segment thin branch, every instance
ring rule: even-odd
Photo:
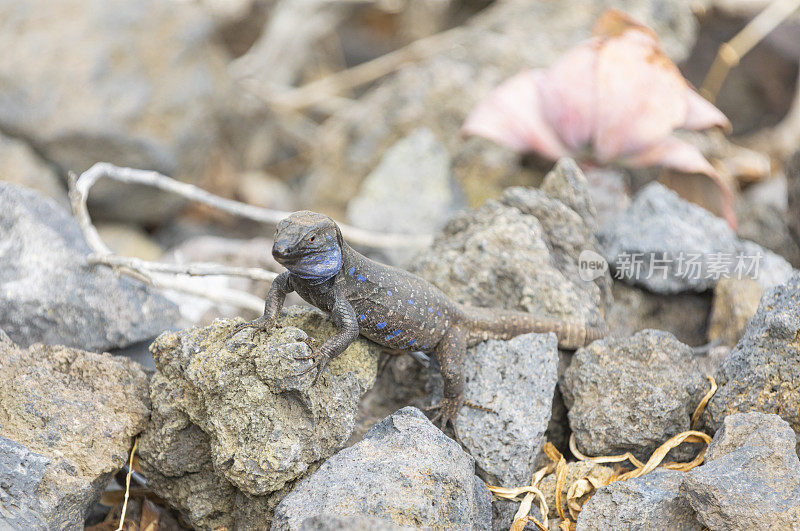
[[[193,201],[205,204],[231,214],[274,226],[285,217],[289,216],[291,212],[267,209],[220,197],[196,186],[178,181],[154,171],[118,167],[108,163],[96,163],[79,177],[72,188],[84,210],[89,191],[96,181],[103,177],[126,183],[133,183],[150,186],[179,195]],[[352,245],[378,249],[391,249],[401,247],[426,247],[432,240],[432,235],[412,235],[381,233],[372,232],[344,224],[338,224],[344,237]],[[112,253],[103,243],[96,231],[92,226],[92,230],[90,245],[99,255]],[[76,201],[71,199],[74,211]],[[88,210],[85,214],[88,219]]]
[[[338,96],[343,92],[379,79],[397,70],[406,64],[424,59],[439,52],[443,49],[455,45],[468,34],[466,28],[459,26],[418,40],[396,50],[348,69],[340,71],[300,87],[281,93],[267,95],[266,99],[276,106],[286,109],[298,110],[326,103],[330,98]]]
[[[74,215],[88,245],[94,253],[88,257],[87,262],[94,264],[103,264],[153,287],[160,289],[174,290],[204,298],[208,300],[258,312],[263,308],[263,299],[244,291],[198,284],[185,277],[173,276],[177,274],[196,276],[219,275],[241,276],[257,280],[271,281],[277,274],[258,268],[243,268],[204,263],[192,263],[180,265],[146,261],[136,258],[115,255],[101,239],[91,220],[86,203],[90,186],[95,182],[96,178],[89,182],[76,180],[74,175],[70,175],[69,184],[69,196]]]
[[[722,43],[700,90],[701,94],[713,103],[723,84],[730,69],[738,65],[741,59],[776,27],[800,7],[800,0],[774,0],[729,41]]]
[[[132,257],[125,257],[117,255],[93,255],[88,256],[88,262],[92,264],[101,264],[113,267],[129,267],[141,271],[165,273],[182,274],[193,276],[235,276],[248,278],[254,280],[273,281],[278,274],[261,268],[235,267],[212,263],[199,262],[183,264],[177,264],[148,261]]]

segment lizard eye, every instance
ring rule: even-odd
[[[308,242],[313,243],[315,241],[316,237],[316,235],[313,235],[308,238]]]

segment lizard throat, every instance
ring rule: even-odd
[[[323,251],[307,254],[295,262],[290,264],[284,264],[287,269],[293,274],[313,284],[319,284],[324,282],[335,276],[341,270],[342,264],[342,254],[339,246],[334,246]]]

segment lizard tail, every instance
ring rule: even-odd
[[[472,345],[488,339],[509,339],[525,333],[541,333],[554,332],[558,339],[559,348],[573,350],[605,336],[604,328],[591,326],[577,322],[536,316],[528,313],[508,310],[461,306],[461,313],[468,323],[468,344]]]

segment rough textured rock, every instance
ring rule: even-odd
[[[795,432],[800,433],[800,356],[800,273],[796,273],[787,284],[775,288],[763,297],[757,313],[750,322],[744,336],[720,366],[715,376],[719,388],[707,406],[704,417],[707,426],[713,429],[719,429],[727,415],[739,412],[755,411],[778,414],[791,425]]]
[[[140,441],[141,462],[153,490],[179,508],[193,526],[212,529],[218,526],[267,527],[275,505],[296,480],[344,445],[353,429],[359,397],[374,383],[379,348],[365,339],[357,340],[323,372],[316,385],[312,385],[313,375],[295,376],[311,362],[293,359],[310,353],[309,336],[319,343],[333,333],[335,327],[321,312],[295,307],[285,309],[278,328],[270,333],[243,331],[230,339],[226,339],[236,321],[217,321],[207,328],[196,328],[161,335],[151,347],[158,370],[151,380],[152,420]]]
[[[152,337],[174,325],[178,318],[177,308],[139,282],[115,276],[108,268],[88,266],[86,257],[90,252],[74,219],[51,200],[40,196],[34,191],[15,185],[0,182],[0,297],[0,325],[16,343],[26,346],[35,342],[58,344],[92,350],[106,350],[123,346]]]
[[[584,506],[577,520],[577,531],[620,529],[642,531],[701,531],[702,527],[697,520],[695,512],[687,499],[680,495],[680,488],[684,473],[678,471],[659,468],[638,478],[613,483],[598,490]]]
[[[579,450],[587,455],[616,455],[629,451],[641,460],[646,461],[655,449],[672,436],[690,429],[690,418],[706,389],[705,380],[700,373],[691,348],[681,343],[669,333],[647,329],[629,338],[605,338],[577,351],[570,366],[561,378],[559,384],[569,412],[569,420]],[[687,450],[682,446],[670,453],[677,458],[685,458]]]
[[[615,271],[614,277],[657,293],[670,294],[686,291],[703,291],[713,288],[719,279],[727,276],[753,278],[765,289],[786,281],[792,273],[792,267],[785,259],[752,242],[739,240],[726,222],[700,207],[682,199],[674,192],[658,183],[651,183],[644,187],[636,196],[627,210],[601,229],[598,236],[606,259]]]
[[[602,323],[605,306],[611,301],[611,283],[608,271],[592,282],[583,282],[578,271],[578,258],[583,250],[598,250],[594,232],[595,221],[592,216],[584,177],[573,161],[563,160],[545,179],[542,189],[512,188],[507,190],[499,201],[492,200],[478,210],[455,215],[437,236],[431,249],[418,256],[410,269],[437,286],[456,301],[478,306],[514,309],[545,316],[570,319],[595,325]]]
[[[0,134],[0,180],[28,187],[54,200],[65,209],[69,208],[65,187],[53,169],[49,166],[24,142]]]
[[[0,529],[83,529],[83,521],[110,479],[125,463],[132,439],[144,426],[148,417],[147,379],[140,366],[128,360],[57,346],[34,345],[28,349],[18,347],[0,330],[0,418]]]
[[[408,407],[398,411],[373,427],[360,442],[332,456],[282,500],[276,509],[272,527],[274,531],[296,529],[306,518],[330,513],[348,517],[370,516],[381,518],[397,525],[418,528],[471,529],[489,529],[491,525],[490,501],[486,487],[474,476],[474,461],[456,442],[447,437],[416,408]]]
[[[712,306],[712,298],[709,294],[684,293],[669,295],[662,295],[620,282],[615,282],[613,288],[614,301],[608,312],[606,320],[610,336],[627,337],[645,329],[657,329],[669,332],[686,345],[697,346],[705,344],[707,340],[707,324]]]
[[[788,219],[788,224],[794,240],[800,247],[800,149],[793,156],[786,167],[786,171],[788,182],[788,207],[787,211]]]
[[[305,519],[298,530],[303,531],[389,531],[410,530],[414,527],[399,526],[394,524],[387,520],[375,517],[361,516],[341,516],[333,514],[321,514]]]
[[[756,282],[750,279],[743,279],[729,278],[720,280],[717,284],[714,291],[714,300],[711,314],[708,333],[708,341],[714,341],[719,340],[722,344],[733,347],[739,341],[744,334],[748,324],[757,311],[763,290]]]
[[[607,1],[564,1],[556,3],[503,0],[496,2],[467,25],[461,46],[443,46],[441,52],[398,70],[362,96],[358,108],[339,112],[326,122],[313,156],[312,174],[304,193],[315,209],[338,215],[357,190],[364,177],[376,167],[384,152],[398,140],[420,126],[428,127],[444,142],[453,159],[456,179],[461,183],[472,207],[478,206],[507,186],[530,183],[533,176],[522,168],[516,155],[487,141],[462,137],[458,132],[469,111],[493,88],[524,68],[547,66],[571,46],[589,37],[591,27],[609,5]],[[625,0],[613,4],[654,29],[663,40],[668,54],[677,61],[689,54],[697,26],[694,16],[684,5],[662,0]]]
[[[0,68],[0,128],[29,141],[41,155],[64,170],[82,171],[99,160],[126,166],[154,169],[179,178],[201,179],[206,171],[213,170],[214,147],[218,140],[214,114],[218,102],[227,90],[223,56],[215,43],[211,21],[201,8],[191,3],[167,4],[154,0],[133,3],[122,0],[40,0],[28,2],[3,2],[0,6],[0,47],[16,51],[2,56]],[[135,194],[105,181],[91,190],[95,213],[126,219],[152,221],[170,213],[176,197],[141,187]]]
[[[740,530],[762,529],[779,530],[800,530],[800,461],[795,451],[796,436],[789,425],[776,415],[751,412],[730,415],[726,418],[710,444],[705,457],[705,464],[688,472],[683,481],[682,492],[696,511],[699,522],[711,529]]]
[[[375,231],[411,234],[429,234],[439,229],[460,202],[451,174],[449,153],[428,128],[419,128],[393,145],[384,155],[380,163],[363,182],[358,193],[348,204],[346,217],[348,222],[356,226]],[[396,263],[406,263],[410,257],[409,250],[395,250],[388,253],[387,258]]]
[[[487,480],[494,484],[511,487],[529,483],[545,441],[545,433],[548,427],[557,380],[558,355],[557,340],[553,334],[527,334],[508,341],[490,340],[470,349],[465,360],[465,399],[493,409],[496,413],[485,412],[466,407],[462,408],[458,417],[458,435]]]

